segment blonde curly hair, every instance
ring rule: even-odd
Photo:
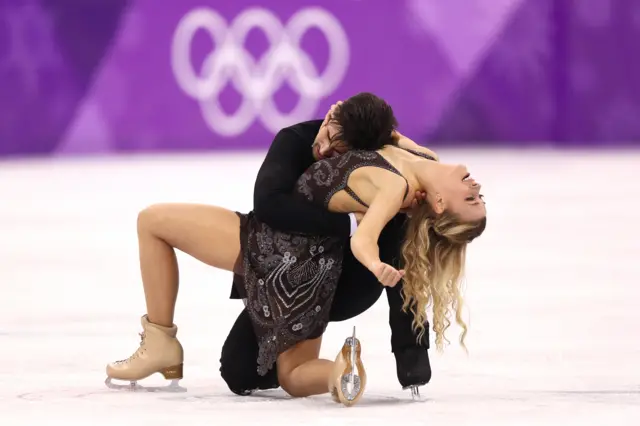
[[[444,334],[451,324],[451,314],[454,310],[456,323],[463,329],[459,340],[462,347],[466,350],[465,341],[468,328],[462,317],[463,299],[461,285],[464,269],[467,244],[482,234],[486,226],[486,217],[474,222],[462,222],[454,215],[448,212],[437,215],[427,202],[414,210],[409,220],[405,241],[402,248],[405,273],[403,288],[403,310],[412,312],[414,316],[413,329],[419,341],[424,336],[427,319],[427,307],[432,306],[432,328],[435,333],[436,349],[441,352],[448,341]]]

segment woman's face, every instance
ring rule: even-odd
[[[480,193],[481,185],[473,179],[467,169],[464,165],[448,165],[442,164],[442,176],[434,185],[436,189],[434,194],[427,194],[427,199],[436,213],[441,214],[446,210],[458,217],[464,222],[474,222],[486,217],[486,207],[482,196]]]

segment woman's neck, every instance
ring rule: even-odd
[[[399,147],[388,145],[377,151],[399,168],[412,189],[429,193],[436,193],[434,183],[442,179],[443,165],[438,162],[417,156]]]
[[[421,159],[412,163],[412,179],[417,188],[427,193],[435,193],[436,182],[440,181],[442,174],[442,165],[439,163],[431,160]]]

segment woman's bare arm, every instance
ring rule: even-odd
[[[393,175],[384,180],[378,187],[378,190],[368,209],[351,239],[351,245],[352,251],[357,260],[373,272],[380,262],[378,243],[379,236],[386,225],[400,210],[402,206],[406,189],[406,183],[403,178],[397,175]]]

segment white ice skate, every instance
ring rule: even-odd
[[[159,391],[182,392],[187,390],[179,385],[179,381],[183,378],[183,362],[184,358],[183,349],[176,337],[178,327],[164,327],[150,323],[146,315],[140,320],[144,331],[140,334],[141,338],[140,348],[131,356],[127,359],[108,364],[106,368],[107,378],[104,383],[111,389],[124,389],[134,391]],[[156,373],[160,373],[167,380],[171,380],[170,386],[161,387],[144,387],[137,384],[138,381],[146,378]],[[113,383],[112,380],[119,380],[129,382],[125,385]]]

